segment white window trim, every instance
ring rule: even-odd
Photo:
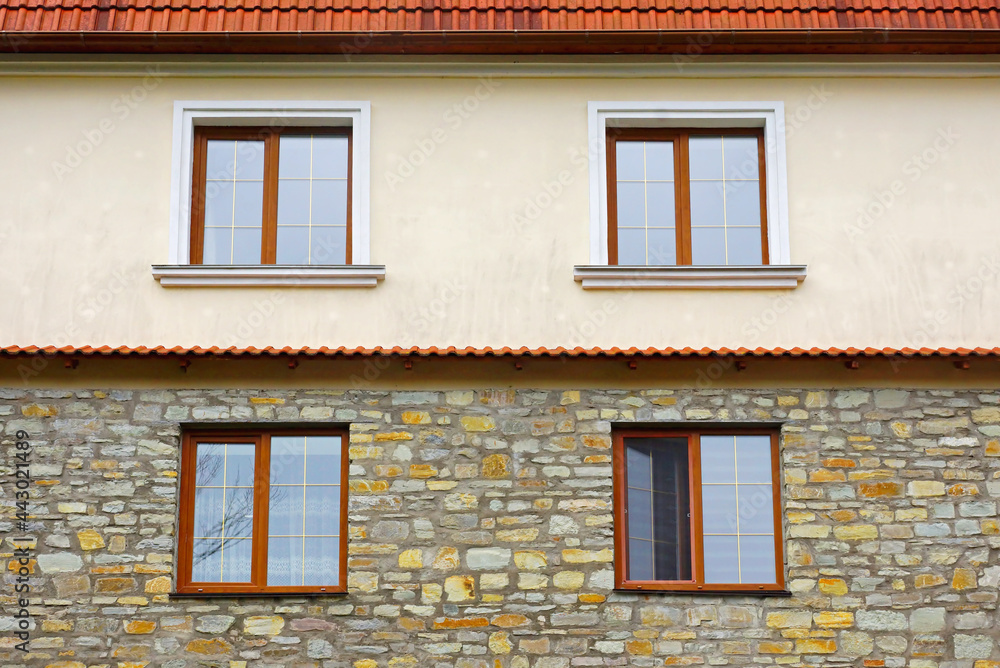
[[[784,130],[784,103],[780,101],[726,102],[615,102],[591,101],[588,105],[590,200],[590,264],[575,267],[576,278],[585,288],[672,287],[794,287],[805,278],[805,266],[791,266],[788,233],[788,206],[786,154]],[[614,272],[608,272],[607,131],[608,127],[683,127],[706,128],[763,127],[765,148],[765,175],[769,265],[746,267],[634,267],[616,266]],[[784,273],[785,281],[761,280],[764,275],[776,276]]]
[[[153,274],[164,285],[335,285],[369,287],[384,276],[385,266],[370,265],[370,127],[371,104],[367,101],[174,101],[168,265],[156,265]],[[352,186],[351,199],[352,265],[296,266],[266,265],[254,266],[255,282],[243,272],[243,280],[238,280],[226,266],[210,267],[190,264],[191,196],[195,126],[240,126],[272,124],[282,126],[349,126],[352,130]],[[309,275],[314,275],[318,282],[309,281]]]

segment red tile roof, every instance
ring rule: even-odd
[[[689,53],[763,53],[805,51],[826,53],[917,52],[997,52],[1000,48],[1000,0],[0,0],[0,48],[9,51],[233,52],[330,53]]]
[[[40,355],[131,356],[145,357],[156,356],[223,356],[246,357],[287,356],[327,357],[368,357],[382,355],[438,357],[560,357],[620,357],[627,356],[650,357],[698,357],[721,356],[752,357],[956,357],[1000,357],[1000,348],[807,348],[757,348],[753,349],[743,348],[680,348],[609,348],[514,348],[398,347],[352,348],[342,347],[298,348],[288,347],[240,348],[161,346],[154,347],[68,346],[0,346],[0,356]]]

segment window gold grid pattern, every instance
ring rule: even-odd
[[[229,164],[232,172],[225,178],[215,178],[210,174],[206,174],[206,190],[210,193],[212,185],[227,184],[231,185],[232,195],[230,204],[231,210],[230,225],[210,225],[206,216],[205,231],[216,229],[229,229],[231,233],[229,247],[229,264],[234,264],[237,245],[236,232],[239,229],[257,230],[259,234],[262,230],[263,210],[254,224],[238,224],[237,215],[239,206],[237,183],[260,183],[262,190],[264,180],[263,165],[261,161],[261,178],[237,178],[240,144],[260,146],[253,150],[263,155],[264,147],[262,141],[252,140],[210,140],[208,144],[232,142],[233,146],[232,160]]]
[[[345,224],[316,224],[313,219],[321,212],[314,212],[314,185],[318,182],[328,182],[332,183],[341,182],[347,183],[349,177],[319,177],[314,174],[316,138],[342,140],[346,143],[348,139],[333,135],[323,135],[309,134],[307,135],[296,135],[295,138],[308,137],[309,143],[309,172],[308,177],[292,177],[279,175],[278,179],[279,187],[279,206],[281,206],[280,195],[280,184],[306,181],[308,185],[308,193],[305,199],[308,205],[305,225],[282,223],[280,216],[277,223],[279,229],[301,229],[307,229],[306,264],[313,264],[315,260],[321,262],[328,258],[313,258],[313,238],[314,228],[323,227],[328,227],[344,231],[346,237],[347,224],[345,211]],[[326,253],[330,254],[330,248],[325,248]],[[346,195],[350,197],[349,190]]]
[[[253,485],[228,485],[229,443],[214,444],[204,443],[198,447],[213,446],[222,446],[222,460],[223,464],[222,477],[222,485],[195,485],[195,491],[202,489],[222,489],[221,505],[222,509],[219,536],[193,536],[194,540],[217,540],[221,541],[219,548],[219,581],[225,581],[225,567],[226,545],[229,541],[240,540],[252,540],[252,536],[226,536],[227,504],[227,494],[229,490],[242,489],[253,489]]]
[[[643,224],[641,227],[633,225],[618,224],[618,230],[643,229],[643,245],[644,261],[645,265],[656,264],[671,264],[675,262],[676,258],[669,258],[654,257],[651,263],[650,258],[650,252],[649,233],[650,229],[676,231],[675,211],[671,210],[664,213],[673,221],[674,225],[650,225],[649,196],[649,183],[660,183],[674,185],[676,176],[672,179],[650,179],[648,173],[648,163],[647,148],[650,143],[662,144],[669,147],[671,154],[674,149],[674,141],[622,141],[618,144],[633,143],[641,144],[643,153],[642,158],[643,178],[640,180],[616,178],[616,183],[620,193],[620,184],[637,183],[642,183]]]

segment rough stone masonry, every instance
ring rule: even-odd
[[[13,617],[0,618],[0,665],[58,668],[136,667],[511,668],[760,664],[1000,668],[997,625],[1000,471],[1000,392],[914,390],[686,390],[616,391],[477,390],[444,392],[175,390],[171,391],[0,391],[3,461],[4,608],[14,609],[12,458],[16,431],[26,430],[33,446],[30,533],[37,537],[30,608],[32,619],[30,653],[17,652]],[[327,422],[351,426],[349,593],[343,596],[172,599],[181,424]],[[781,421],[784,528],[789,597],[615,593],[613,583],[610,432],[614,423],[750,422]]]

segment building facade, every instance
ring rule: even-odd
[[[6,120],[0,276],[8,308],[0,338],[4,590],[0,666],[95,667],[549,668],[686,665],[841,665],[930,668],[1000,667],[996,610],[1000,577],[1000,421],[998,265],[995,114],[1000,102],[996,8],[649,7],[188,7],[116,5],[1,7],[0,112]]]

